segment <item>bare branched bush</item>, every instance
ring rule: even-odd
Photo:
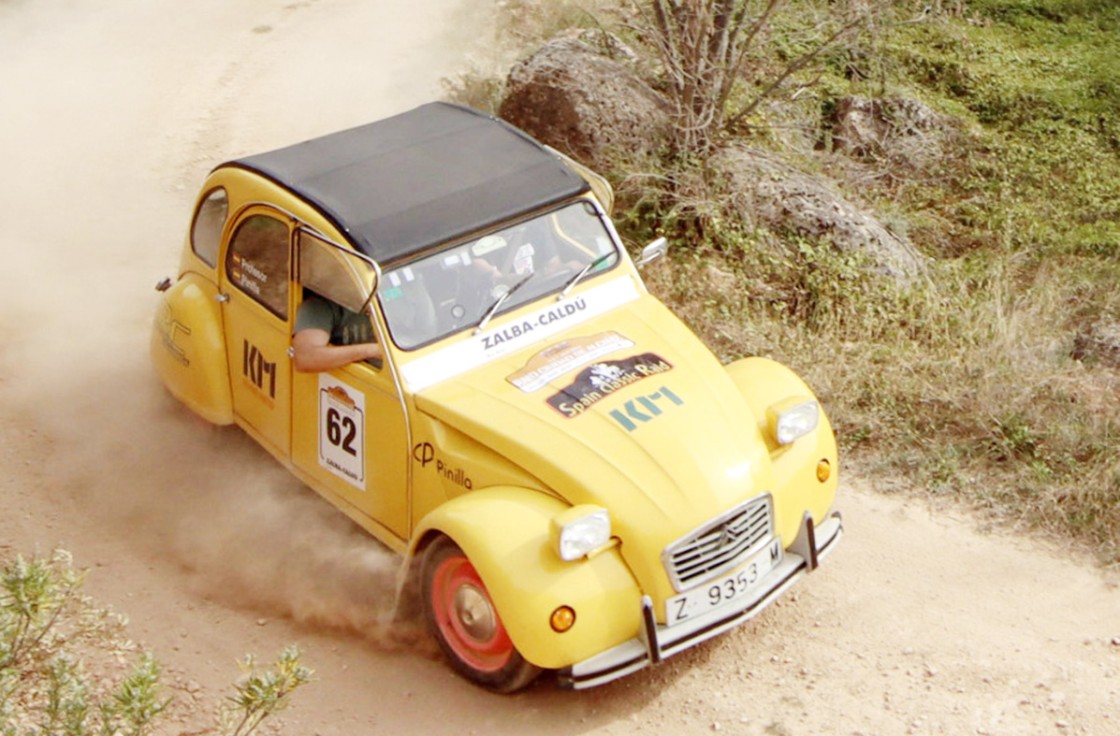
[[[764,101],[781,91],[791,79],[841,42],[866,27],[875,11],[871,2],[827,3],[819,14],[810,14],[795,32],[787,32],[782,55],[772,53],[770,31],[787,0],[630,0],[634,20],[629,23],[640,39],[655,51],[664,68],[668,94],[676,112],[674,151],[677,155],[705,154],[720,135],[750,117]],[[809,6],[798,4],[801,13]]]

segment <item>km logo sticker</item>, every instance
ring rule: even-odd
[[[629,432],[635,431],[639,425],[652,421],[663,413],[663,409],[673,406],[683,405],[684,401],[665,386],[658,391],[626,402],[621,409],[616,409],[609,412],[611,417]]]
[[[269,398],[274,399],[276,394],[277,364],[266,360],[262,351],[244,339],[243,344],[243,374],[255,387],[268,394]]]

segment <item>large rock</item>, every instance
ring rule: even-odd
[[[511,69],[499,115],[544,142],[603,172],[664,143],[672,125],[670,106],[638,74],[635,55],[613,35],[600,31],[577,31],[553,40]],[[713,155],[708,163],[720,202],[739,220],[749,226],[763,226],[777,233],[794,233],[814,239],[831,241],[836,248],[861,252],[878,271],[905,283],[923,271],[923,260],[905,237],[892,232],[873,216],[844,198],[834,187],[775,158],[743,147],[729,147]],[[927,115],[920,106],[891,102],[890,125],[879,102],[869,108],[866,130],[858,125],[855,105],[843,130],[845,145],[865,147],[868,151],[899,134],[891,125],[907,119],[906,130],[925,130]]]
[[[535,53],[513,67],[508,77],[506,94],[499,112],[501,117],[528,132],[539,140],[599,170],[609,170],[614,162],[661,145],[669,125],[668,105],[636,73],[634,53],[613,35],[600,31],[577,31],[549,42]]]
[[[733,214],[747,227],[763,227],[778,233],[792,233],[816,240],[825,240],[841,251],[854,251],[863,254],[876,270],[905,285],[924,270],[924,260],[906,237],[890,231],[874,216],[846,199],[826,180],[806,174],[774,156],[740,146],[734,146],[719,151],[708,162],[719,186],[726,191],[726,204]]]
[[[1102,319],[1081,329],[1075,337],[1072,357],[1082,362],[1099,364],[1114,369],[1120,370],[1120,322]]]
[[[833,148],[860,160],[885,160],[895,165],[907,165],[915,169],[923,169],[942,157],[959,132],[959,126],[953,119],[940,115],[919,101],[900,97],[884,98],[870,98],[859,96],[851,96],[838,99],[826,122],[830,129]]]

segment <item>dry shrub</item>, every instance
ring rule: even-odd
[[[672,306],[725,361],[752,353],[772,356],[801,373],[822,398],[849,458],[880,475],[924,488],[929,497],[946,497],[975,506],[1008,523],[1074,538],[1095,549],[1106,564],[1120,559],[1120,373],[1084,364],[1069,358],[1072,341],[1064,306],[1070,294],[1067,275],[1058,269],[1043,269],[1031,275],[999,267],[977,277],[965,264],[939,264],[935,281],[906,292],[891,292],[884,283],[836,279],[835,265],[821,274],[832,290],[813,292],[794,282],[759,278],[759,260],[724,252],[678,253],[672,261],[646,272],[649,287]],[[802,291],[791,303],[790,289]],[[804,274],[804,263],[789,271]]]

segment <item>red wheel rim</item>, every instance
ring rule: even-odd
[[[444,640],[462,662],[480,672],[494,672],[500,670],[509,662],[514,650],[513,646],[484,585],[476,570],[465,556],[455,555],[441,561],[433,573],[431,589],[432,605],[436,623]]]

